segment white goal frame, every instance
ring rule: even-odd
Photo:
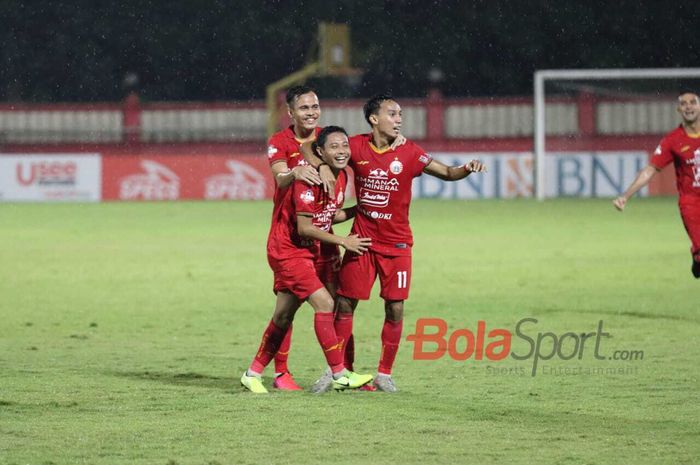
[[[535,195],[538,201],[544,200],[546,183],[545,174],[545,156],[546,152],[545,139],[545,81],[550,80],[594,80],[671,78],[700,78],[700,68],[651,68],[643,69],[579,69],[539,70],[534,73],[534,125]]]

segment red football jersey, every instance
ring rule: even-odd
[[[297,225],[297,212],[312,213],[312,223],[318,228],[327,232],[331,232],[331,227],[336,211],[343,207],[345,190],[347,185],[347,173],[343,170],[339,174],[336,184],[335,194],[332,198],[324,192],[322,186],[310,186],[301,181],[296,181],[287,189],[290,193],[280,207],[274,210],[280,214],[273,219],[267,246],[268,255],[278,260],[296,257],[311,258],[317,261],[320,257],[320,245],[319,241],[303,238],[298,234]]]
[[[274,134],[268,141],[268,159],[270,166],[279,161],[286,161],[289,170],[299,165],[307,164],[300,152],[300,142],[296,137],[293,126],[290,126],[285,129]],[[272,223],[270,233],[271,234],[275,223],[282,215],[281,209],[283,204],[289,200],[286,198],[291,196],[291,185],[284,188],[278,188],[275,182],[275,190],[273,198],[273,206]],[[322,259],[332,259],[340,253],[337,247],[324,244],[322,248],[323,255]],[[322,128],[316,127],[315,136],[317,136]],[[270,240],[270,236],[268,236],[268,241]]]
[[[372,239],[371,250],[387,255],[410,255],[410,248],[413,244],[412,233],[409,224],[409,210],[412,194],[412,179],[420,175],[432,159],[425,151],[410,140],[395,150],[389,149],[381,151],[371,143],[371,134],[355,135],[350,138],[351,158],[350,163],[355,175],[354,179],[357,198],[357,213],[351,231],[361,237],[368,237]]]
[[[650,161],[656,168],[661,169],[672,162],[674,163],[676,174],[676,182],[678,191],[681,198],[688,196],[700,198],[700,137],[693,137],[689,136],[681,125],[677,128],[666,135],[661,141]]]

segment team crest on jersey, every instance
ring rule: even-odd
[[[268,158],[272,158],[278,151],[278,149],[273,145],[269,145],[267,151]]]
[[[300,196],[301,201],[305,203],[305,204],[309,204],[315,201],[315,197],[313,193],[310,189],[305,190]]]
[[[390,163],[389,168],[392,173],[396,175],[400,174],[403,170],[403,164],[397,159],[396,159]]]

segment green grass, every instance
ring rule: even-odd
[[[250,361],[273,307],[272,276],[265,260],[270,203],[116,203],[80,205],[0,204],[0,464],[67,464],[394,463],[691,464],[700,458],[699,282],[691,278],[689,244],[673,199],[634,200],[623,215],[616,213],[608,201],[559,200],[540,204],[532,201],[414,202],[411,217],[416,240],[411,298],[407,301],[403,343],[394,370],[400,394],[362,393],[276,393],[257,397],[241,390],[237,378]],[[444,317],[450,329],[475,328],[479,319],[489,328],[511,328],[525,316],[539,319],[529,332],[593,332],[600,319],[611,336],[603,341],[603,351],[644,350],[644,360],[633,362],[596,360],[588,350],[582,360],[539,362],[550,367],[627,368],[630,374],[529,375],[532,361],[412,360],[413,345],[405,340],[419,317]],[[297,315],[290,365],[299,383],[308,387],[322,371],[323,359],[313,334],[311,310],[307,306]],[[375,371],[383,311],[375,291],[371,300],[360,304],[355,319],[358,371]],[[514,341],[512,349],[527,352],[522,341]]]

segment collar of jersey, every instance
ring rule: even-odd
[[[291,138],[293,138],[297,143],[301,144],[307,142],[299,139],[294,131],[294,127],[295,126],[291,125],[288,127],[290,134]],[[313,142],[316,138],[318,132],[318,128],[314,129],[314,135],[313,139],[308,139]]]
[[[696,139],[700,138],[700,133],[695,134],[691,134],[686,131],[684,127],[683,129],[686,135],[690,138]]]
[[[391,146],[388,146],[388,147],[384,149],[380,149],[375,146],[370,139],[369,144],[371,149],[378,154],[383,154],[390,150],[391,150]]]

